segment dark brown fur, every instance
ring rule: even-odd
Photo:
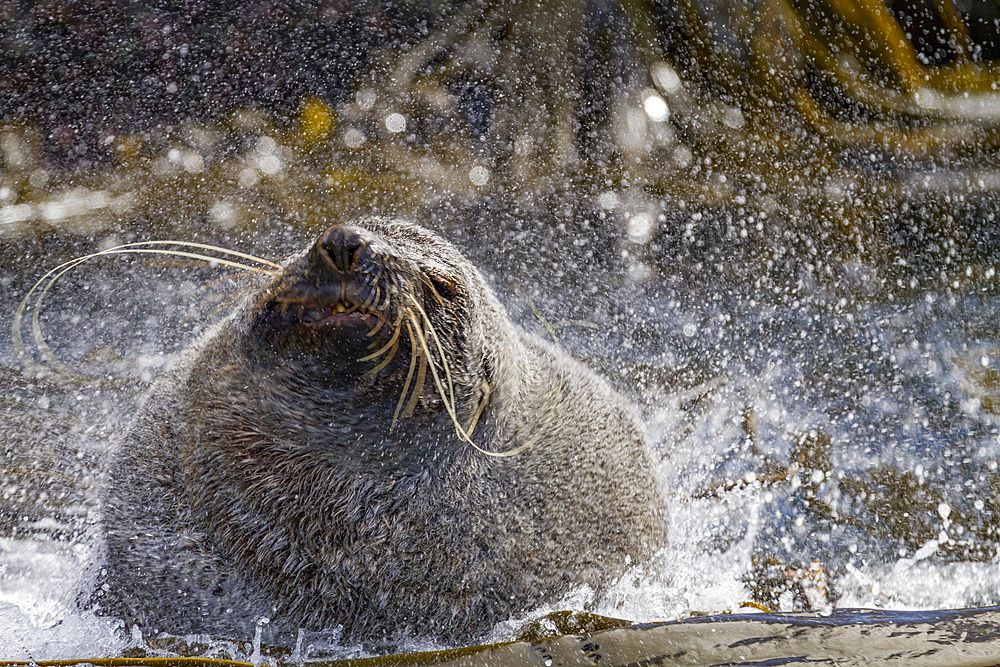
[[[262,615],[276,638],[294,636],[296,628],[344,627],[344,640],[374,642],[410,635],[463,643],[480,636],[496,624],[586,583],[598,587],[623,573],[627,563],[647,561],[665,538],[665,518],[648,445],[633,408],[599,377],[552,346],[514,327],[478,272],[451,245],[414,224],[368,218],[341,232],[328,232],[316,245],[286,263],[282,275],[249,297],[236,313],[192,346],[156,384],[113,463],[105,506],[107,561],[98,603],[104,611],[151,630],[249,636]],[[405,327],[391,363],[370,379],[363,374],[379,361],[358,362],[365,349],[357,335],[287,320],[281,300],[371,302],[375,287],[392,302],[376,313],[392,324],[415,298],[433,323],[453,377],[457,417],[465,429],[488,397],[471,441],[491,452],[522,451],[506,458],[489,457],[461,439],[429,372],[412,413],[393,421],[414,349]],[[374,348],[389,342],[393,327],[381,327]],[[339,233],[364,241],[346,253]],[[434,343],[434,366],[444,374]]]

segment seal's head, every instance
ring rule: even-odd
[[[280,274],[245,307],[233,343],[254,381],[269,390],[269,404],[280,412],[276,419],[293,414],[299,430],[315,426],[316,439],[337,439],[337,423],[348,414],[353,422],[361,415],[371,434],[384,437],[405,434],[409,442],[417,431],[427,440],[428,421],[444,423],[451,438],[468,441],[489,400],[496,354],[490,354],[489,327],[482,327],[484,305],[494,318],[507,318],[474,267],[449,243],[419,227],[399,220],[366,219],[328,229],[306,250],[288,261]],[[474,318],[470,310],[474,302],[478,311]]]

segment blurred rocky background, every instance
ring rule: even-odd
[[[995,244],[995,234],[971,222],[987,207],[979,199],[997,189],[999,13],[994,4],[955,1],[799,0],[476,2],[405,1],[265,2],[82,2],[56,1],[0,3],[0,235],[9,238],[54,226],[64,233],[88,233],[103,220],[177,222],[195,217],[224,227],[257,226],[269,212],[310,227],[316,210],[396,207],[418,213],[443,204],[467,221],[481,215],[538,218],[534,231],[583,227],[577,238],[601,238],[590,250],[616,262],[621,251],[634,255],[633,277],[651,275],[679,250],[711,254],[719,244],[742,247],[758,261],[779,243],[788,252],[878,255],[885,245]],[[87,224],[62,224],[85,213]]]

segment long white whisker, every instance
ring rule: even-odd
[[[442,403],[452,420],[453,424],[460,439],[464,440],[468,440],[469,436],[462,427],[457,417],[454,404],[450,401],[448,396],[445,391],[430,353],[429,347],[425,335],[417,326],[414,320],[414,331],[422,347],[425,354],[429,361],[429,366],[435,385],[438,390]]]
[[[416,366],[418,354],[415,338],[410,323],[406,321],[405,325],[408,331],[411,345],[411,359],[400,397],[394,412],[390,428],[394,428],[405,401]]]
[[[487,456],[498,458],[505,458],[514,456],[529,448],[533,443],[527,442],[510,450],[499,452],[494,452],[481,448],[471,439],[471,435],[490,398],[491,389],[487,386],[485,390],[484,398],[480,403],[467,430],[462,427],[458,419],[450,373],[443,348],[426,313],[414,297],[409,295],[413,304],[421,314],[441,356],[449,384],[450,403],[449,397],[445,396],[443,387],[432,360],[430,364],[431,372],[443,404],[451,419],[457,435],[479,452]],[[429,357],[429,348],[426,338],[413,321],[414,327],[419,340]]]
[[[280,269],[280,265],[251,255],[206,244],[157,240],[124,244],[69,260],[49,270],[31,287],[17,308],[11,325],[13,346],[20,361],[30,372],[41,368],[27,351],[21,331],[24,314],[31,297],[37,292],[31,319],[33,338],[40,355],[51,368],[72,376],[86,377],[60,362],[45,341],[40,326],[40,310],[44,298],[54,284],[67,272],[84,262],[96,257],[120,254],[152,254],[184,257],[271,276],[276,276],[277,272],[224,259],[184,251],[144,248],[139,246],[171,244],[220,252]]]
[[[280,270],[281,265],[272,261],[268,260],[249,254],[213,245],[194,242],[163,240],[155,240],[151,241],[138,242],[117,246],[104,252],[109,252],[113,250],[144,245],[175,245],[213,251],[252,261]]]
[[[375,352],[360,358],[359,361],[363,362],[374,359],[380,356],[395,345],[397,342],[401,332],[401,328],[400,323],[402,315],[401,315],[394,326],[395,330],[389,342],[381,348]]]
[[[423,392],[423,388],[426,380],[427,370],[429,363],[427,358],[419,346],[417,352],[419,359],[417,374],[410,397],[401,415],[405,418],[413,417],[416,407]]]
[[[409,296],[413,305],[417,308],[421,315],[428,331],[436,346],[441,358],[441,363],[444,368],[449,392],[449,396],[453,406],[455,405],[455,397],[453,383],[446,355],[442,345],[434,327],[427,314],[411,293]]]

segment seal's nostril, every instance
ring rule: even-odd
[[[328,230],[320,239],[319,246],[329,258],[334,267],[338,270],[345,273],[356,269],[355,263],[358,250],[364,246],[364,241],[355,228],[344,226],[337,226]]]

